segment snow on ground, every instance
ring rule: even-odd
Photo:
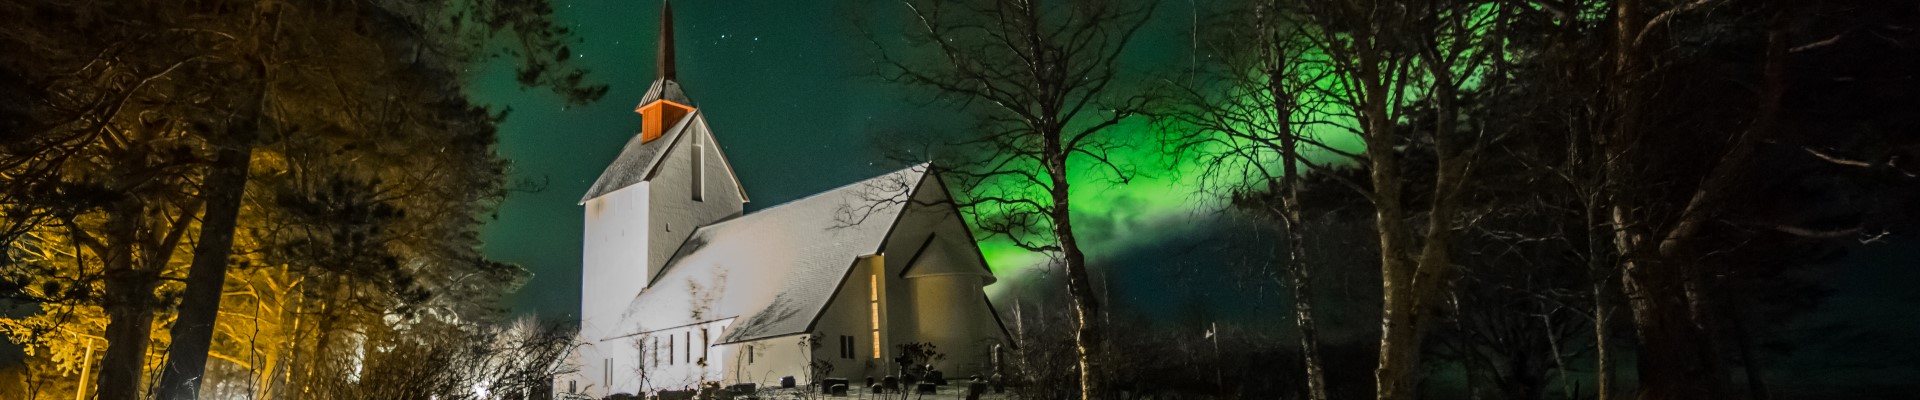
[[[936,394],[929,394],[925,395],[910,393],[905,394],[897,393],[873,394],[868,391],[851,391],[845,396],[832,396],[822,395],[817,392],[807,392],[800,389],[764,389],[760,391],[760,398],[767,400],[790,400],[797,399],[820,400],[962,400],[966,398],[966,387],[961,385],[948,385],[940,387]],[[984,400],[1003,400],[1011,398],[1011,393],[995,394],[990,390],[980,398]]]

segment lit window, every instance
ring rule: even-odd
[[[881,357],[880,323],[880,309],[877,282],[880,278],[877,273],[870,281],[870,303],[872,354],[872,358],[877,359]]]

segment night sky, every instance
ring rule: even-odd
[[[876,132],[949,132],[959,124],[951,112],[916,99],[914,95],[871,76],[865,40],[851,25],[850,3],[829,1],[741,1],[737,2],[679,2],[675,8],[679,78],[695,106],[707,113],[716,135],[750,196],[749,212],[896,169],[873,143],[886,138]],[[652,0],[585,0],[557,2],[558,16],[582,40],[571,48],[594,79],[612,86],[601,102],[571,109],[542,89],[521,89],[504,63],[476,70],[472,93],[480,102],[513,109],[501,130],[500,151],[514,163],[510,179],[527,190],[512,192],[484,230],[485,250],[494,259],[523,265],[536,276],[513,300],[515,311],[553,317],[574,314],[578,308],[581,218],[580,196],[640,125],[640,116],[631,111],[655,75],[654,60],[659,4]],[[1174,173],[1149,174],[1128,187],[1092,190],[1078,207],[1092,218],[1075,221],[1091,227],[1091,250],[1115,254],[1143,246],[1164,246],[1160,239],[1185,229],[1160,229],[1159,225],[1193,226],[1191,217],[1207,212],[1194,204]],[[1163,5],[1130,56],[1144,61],[1186,60],[1193,6],[1183,3]],[[1035,260],[1030,254],[987,247],[989,259],[1003,276],[1022,273]],[[1140,125],[1119,133],[1143,137]],[[892,2],[864,2],[874,7],[899,6]],[[1156,231],[1152,238],[1134,233]]]

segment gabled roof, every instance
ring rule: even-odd
[[[661,273],[630,304],[620,328],[630,335],[683,326],[697,322],[737,318],[719,343],[730,343],[804,332],[826,305],[859,256],[877,253],[926,175],[928,165],[921,164],[697,229],[668,262]]]
[[[708,135],[715,148],[718,148],[717,138],[712,137],[703,112],[695,109],[655,140],[645,142],[640,134],[636,134],[626,143],[621,152],[608,166],[580,200],[579,204],[652,178],[657,171],[661,160],[685,132]],[[726,169],[728,178],[733,179],[743,202],[748,199],[745,192],[724,153],[720,152],[720,164]]]

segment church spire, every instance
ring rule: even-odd
[[[671,4],[669,0],[663,0],[662,4],[657,53],[657,70],[658,76],[635,112],[640,113],[643,119],[641,138],[643,144],[659,138],[681,120],[694,110],[677,83]]]
[[[670,0],[663,0],[657,49],[657,71],[660,79],[670,81],[676,79],[674,55],[674,44],[672,10]]]

